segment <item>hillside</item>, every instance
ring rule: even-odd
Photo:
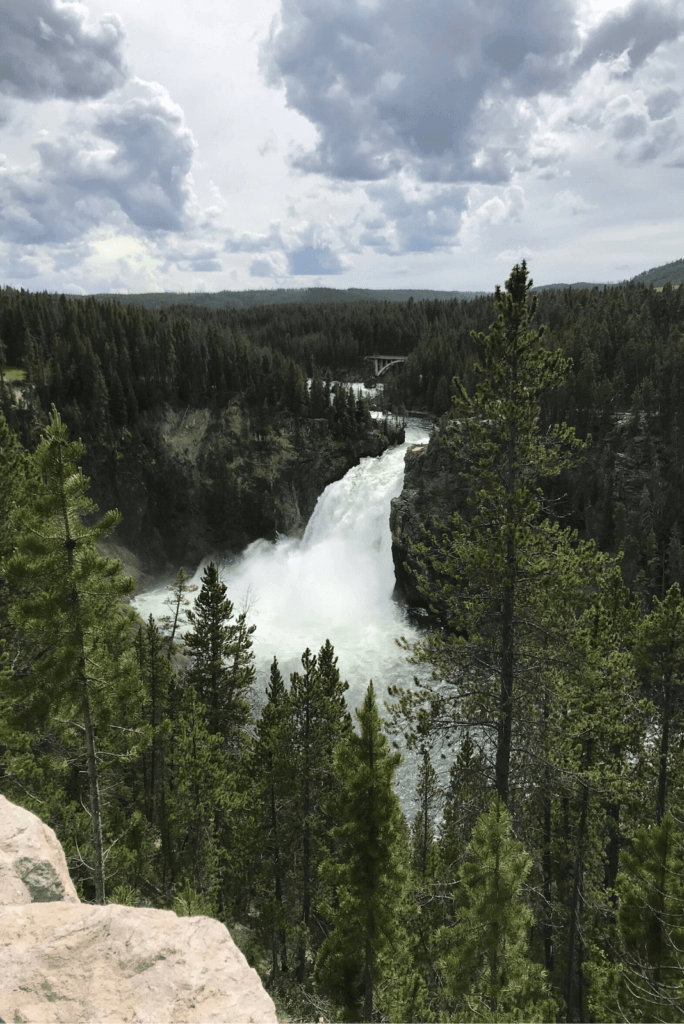
[[[680,259],[670,263],[645,271],[631,280],[636,283],[641,283],[647,286],[661,287],[668,283],[675,285],[679,285],[684,283],[684,259]]]
[[[133,305],[153,309],[166,309],[176,305],[193,305],[211,309],[233,308],[246,309],[255,306],[282,305],[286,304],[355,303],[367,301],[407,302],[411,297],[414,301],[435,300],[470,299],[485,292],[441,291],[422,289],[364,289],[358,288],[338,289],[321,287],[298,289],[275,289],[189,293],[164,292],[160,293],[125,294],[98,294],[92,297],[99,299],[115,299],[126,305]]]

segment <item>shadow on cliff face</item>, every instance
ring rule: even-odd
[[[387,436],[377,429],[368,429],[359,439],[333,439],[326,420],[298,420],[286,415],[257,425],[247,409],[237,402],[220,411],[167,409],[162,417],[145,419],[136,437],[124,436],[120,445],[99,445],[88,452],[83,468],[91,479],[91,494],[101,509],[119,508],[124,520],[102,552],[122,558],[127,570],[145,587],[178,564],[197,565],[209,550],[235,554],[257,538],[275,539],[277,533],[301,536],[318,498],[328,484],[343,477],[364,456],[378,456],[390,445]]]

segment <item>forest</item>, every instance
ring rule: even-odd
[[[305,304],[216,310],[181,306],[159,311],[108,301],[0,290],[0,460],[0,792],[38,814],[57,831],[81,898],[209,914],[223,920],[288,1019],[372,1021],[684,1021],[684,693],[684,577],[681,421],[684,393],[684,291],[637,282],[612,288],[534,291],[524,262],[494,295],[466,300]],[[362,706],[349,713],[343,670],[330,643],[302,653],[301,668],[284,680],[275,657],[265,695],[256,689],[249,608],[234,607],[212,561],[195,591],[182,568],[169,588],[166,617],[141,622],[128,602],[135,584],[96,547],[121,521],[117,511],[95,512],[82,467],[88,448],[123,448],[163,406],[210,407],[237,400],[265,416],[326,419],[344,437],[362,429],[369,410],[333,382],[358,379],[373,351],[409,356],[385,383],[384,400],[397,413],[420,408],[439,421],[430,443],[444,445],[463,493],[448,520],[430,522],[414,551],[416,583],[436,613],[407,654],[418,670],[413,688],[393,688],[384,708],[370,682]],[[417,752],[416,813],[407,821],[392,783],[405,746]]]

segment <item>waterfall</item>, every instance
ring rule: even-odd
[[[360,704],[372,677],[381,708],[389,683],[410,683],[414,673],[394,640],[402,634],[411,640],[416,635],[404,611],[392,598],[394,579],[389,523],[390,501],[402,491],[405,450],[409,445],[428,441],[427,429],[418,421],[408,421],[405,444],[388,450],[378,458],[365,458],[339,481],[329,485],[320,497],[302,539],[281,536],[274,542],[256,540],[234,559],[220,563],[220,575],[237,610],[249,606],[248,620],[258,626],[253,636],[256,669],[260,685],[265,685],[273,655],[277,656],[284,678],[300,667],[302,653],[308,646],[315,655],[327,638],[335,648],[342,677],[349,682],[348,702],[353,708]],[[165,614],[166,589],[160,588],[138,595],[132,603],[143,618]],[[199,586],[207,559],[196,570],[192,582]]]

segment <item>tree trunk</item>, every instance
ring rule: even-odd
[[[86,684],[84,681],[84,692],[82,706],[85,727],[88,775],[89,780],[92,842],[94,855],[94,876],[97,904],[105,904],[105,879],[101,811],[96,753],[94,729],[91,715],[90,702]]]
[[[509,575],[503,593],[501,680],[498,711],[499,717],[495,771],[497,792],[502,802],[507,806],[509,799],[509,783],[513,710],[514,660],[514,613],[515,591],[515,550],[513,541],[509,539],[507,553],[507,566]]]
[[[577,987],[575,983],[575,946],[578,932],[583,883],[583,852],[588,810],[589,788],[587,784],[583,783],[582,801],[573,876],[573,884],[568,936],[564,993],[566,1008],[566,1020],[569,1022],[583,1019],[581,975],[582,971],[581,962],[578,966]],[[575,1003],[576,990],[578,994],[577,1005]]]
[[[363,1021],[368,1022],[372,1021],[373,999],[373,953],[371,941],[368,935],[365,942],[364,963],[364,992]]]
[[[658,788],[656,810],[656,824],[660,824],[665,813],[667,789],[667,767],[669,748],[670,702],[670,685],[666,683],[664,705],[663,724],[660,747]]]
[[[554,966],[553,928],[552,917],[552,870],[551,847],[551,809],[549,772],[545,773],[545,794],[543,798],[543,856],[542,860],[543,876],[543,891],[545,907],[543,924],[542,928],[544,941],[545,959],[545,967],[551,976]]]

